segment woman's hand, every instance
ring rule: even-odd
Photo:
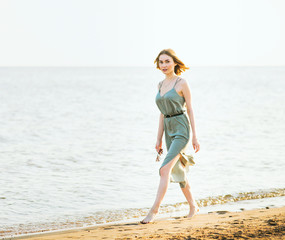
[[[192,140],[193,149],[195,150],[195,153],[199,151],[200,149],[200,145],[198,139],[195,137],[193,137]]]
[[[156,147],[157,153],[156,162],[160,161],[160,157],[163,152],[162,145],[162,141],[157,141],[156,145],[155,149]]]
[[[162,140],[157,140],[156,145],[155,147],[157,152],[159,153],[161,151],[162,147]]]

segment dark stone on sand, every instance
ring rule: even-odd
[[[269,221],[265,221],[270,225],[274,226],[278,225],[277,222],[272,219],[267,220]]]
[[[242,231],[239,231],[234,233],[234,237],[240,237],[242,235]]]
[[[216,213],[221,214],[225,214],[229,212],[230,211],[216,211]]]
[[[267,207],[264,208],[269,209],[268,205]]]
[[[240,208],[241,212],[242,211],[246,210],[244,208]]]

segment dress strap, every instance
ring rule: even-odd
[[[176,81],[173,87],[174,88],[179,79],[179,76],[176,80]]]
[[[161,81],[159,87],[159,93],[162,86],[163,81]]]

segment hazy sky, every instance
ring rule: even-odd
[[[165,48],[172,48],[183,61],[189,66],[213,65],[285,65],[285,0],[139,0],[0,0],[0,66],[154,66],[153,62],[159,52]]]

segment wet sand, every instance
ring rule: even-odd
[[[12,238],[13,239],[48,240],[54,239],[58,240],[69,239],[69,240],[76,239],[84,240],[99,239],[113,239],[117,240],[138,239],[214,239],[285,239],[285,207],[280,208],[274,208],[250,210],[239,212],[217,211],[206,214],[199,214],[190,219],[184,217],[180,217],[164,219],[159,219],[159,214],[153,223],[147,224],[143,224],[136,222],[121,224],[116,224],[86,228],[78,230],[70,230],[53,233],[47,233],[24,237]]]

